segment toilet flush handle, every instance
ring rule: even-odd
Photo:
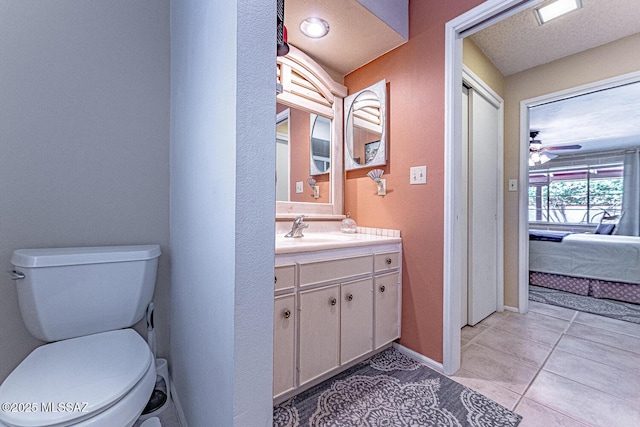
[[[11,280],[20,280],[25,278],[25,275],[22,273],[16,270],[10,270],[9,273],[11,277]]]

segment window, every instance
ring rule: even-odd
[[[529,222],[535,222],[590,224],[599,223],[604,214],[619,214],[622,201],[623,175],[623,167],[620,163],[604,167],[572,169],[561,169],[545,171],[530,171],[529,178]]]

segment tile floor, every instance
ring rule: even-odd
[[[520,427],[543,426],[586,426],[609,427],[640,426],[640,325],[531,301],[529,314],[523,315],[509,312],[495,313],[474,327],[462,328],[462,356],[461,369],[451,378],[481,393],[523,416]]]

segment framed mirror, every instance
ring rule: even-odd
[[[382,80],[366,88],[346,97],[344,101],[344,106],[347,113],[344,126],[345,144],[345,170],[352,170],[382,165],[386,165],[386,147],[387,143],[386,132],[386,80]]]
[[[342,163],[343,151],[343,99],[347,92],[346,87],[332,80],[328,73],[309,57],[291,45],[288,55],[277,58],[277,85],[279,92],[276,96],[277,105],[276,136],[277,151],[276,182],[276,219],[290,219],[301,213],[313,218],[325,218],[330,219],[343,217],[343,179],[344,171]],[[314,191],[307,179],[315,179],[315,186],[319,187],[319,197],[314,197]]]

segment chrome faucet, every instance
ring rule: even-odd
[[[298,215],[293,222],[291,231],[284,236],[287,238],[298,238],[303,237],[302,231],[303,229],[308,227],[310,225],[302,222],[305,216],[306,215]]]

